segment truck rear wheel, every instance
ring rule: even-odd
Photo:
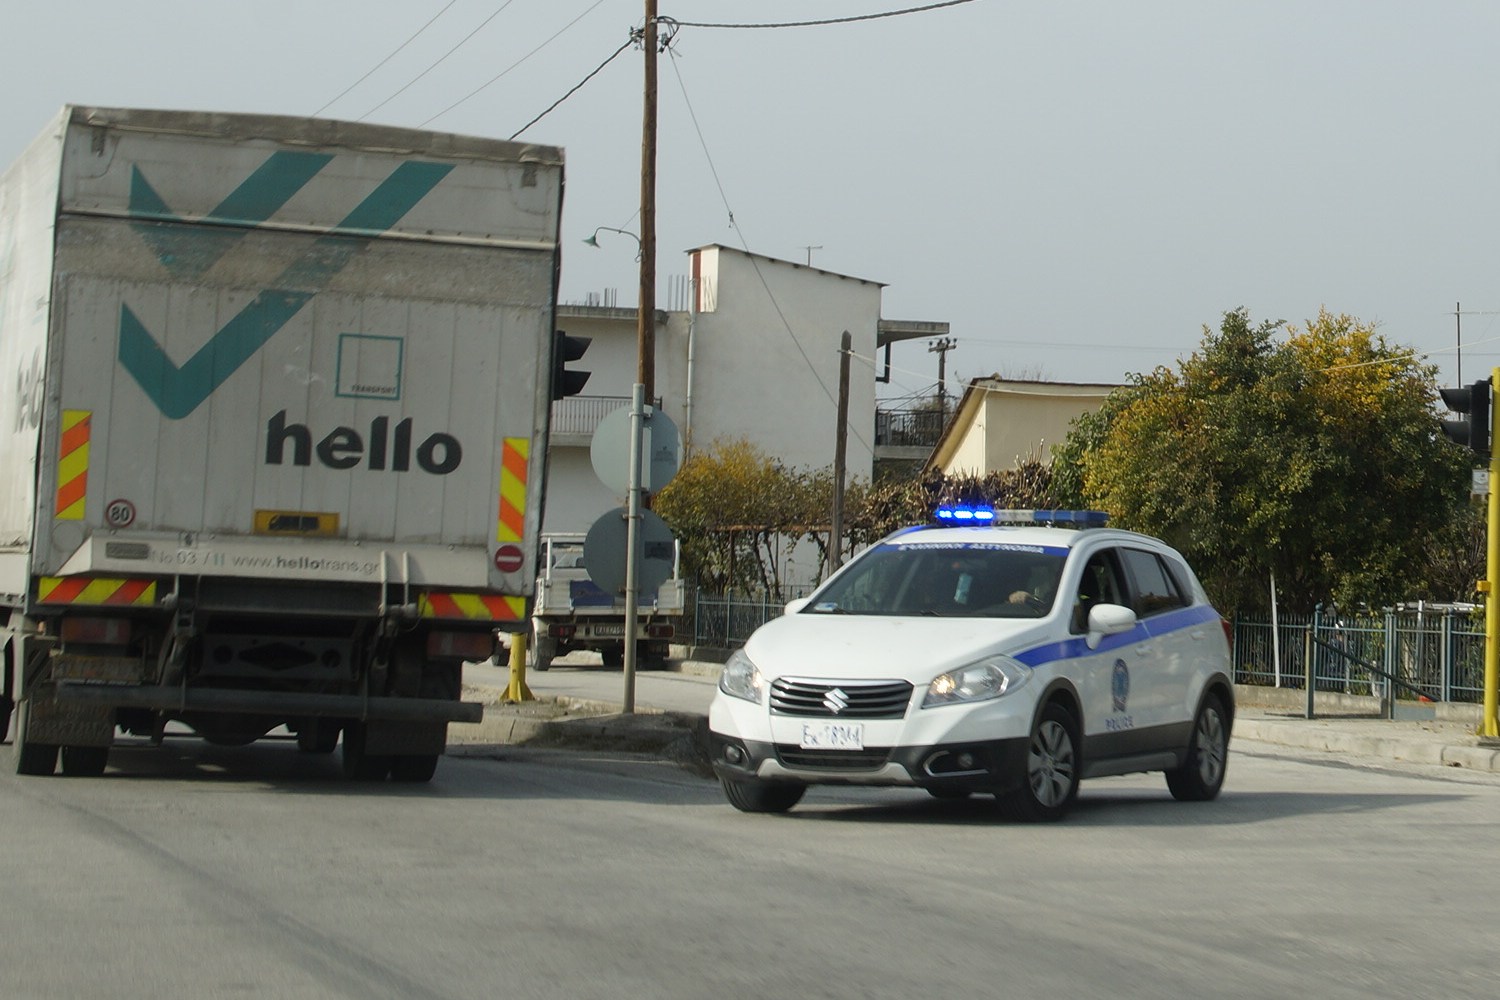
[[[391,774],[394,781],[408,783],[424,783],[430,781],[435,773],[439,758],[439,754],[418,754],[416,755],[397,755],[391,758]]]
[[[41,744],[30,742],[27,738],[28,721],[30,705],[26,701],[16,705],[13,715],[14,731],[12,742],[12,757],[15,773],[22,775],[51,775],[55,772],[59,753],[59,746],[54,744]]]
[[[383,781],[392,768],[393,758],[388,755],[366,753],[366,726],[362,723],[352,723],[345,727],[343,738],[342,767],[347,778],[360,781]]]
[[[64,775],[79,777],[97,777],[102,775],[106,769],[109,751],[109,747],[81,746],[66,746],[61,747],[61,767]]]

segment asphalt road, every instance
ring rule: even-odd
[[[997,821],[982,801],[942,803],[919,792],[814,789],[789,816],[744,816],[727,807],[714,783],[662,762],[607,752],[500,748],[445,760],[431,786],[353,785],[340,780],[336,758],[304,756],[285,742],[229,750],[175,739],[162,749],[119,747],[103,779],[0,777],[1,965],[4,997],[552,998],[1277,997],[1493,997],[1499,971],[1492,944],[1500,924],[1500,871],[1493,861],[1500,778],[1439,770],[1360,767],[1237,746],[1223,798],[1207,805],[1174,803],[1157,775],[1085,783],[1077,811],[1064,825],[1026,826]]]

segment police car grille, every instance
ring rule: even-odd
[[[843,771],[878,770],[886,764],[891,748],[881,747],[852,751],[806,750],[793,745],[776,745],[776,755],[784,766],[806,770],[838,770]]]
[[[911,698],[912,684],[902,681],[853,684],[841,684],[778,679],[771,685],[771,709],[773,714],[808,717],[834,717],[842,719],[891,719],[904,717]]]

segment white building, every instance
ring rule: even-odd
[[[835,460],[841,339],[845,330],[852,336],[845,465],[849,479],[870,479],[875,453],[876,350],[895,340],[946,334],[948,324],[881,321],[881,283],[711,244],[690,252],[690,308],[656,313],[654,394],[683,437],[685,453],[737,438],[746,439],[791,468],[829,468]],[[592,338],[586,355],[570,367],[593,373],[582,394],[554,403],[544,531],[583,532],[603,513],[625,502],[594,474],[589,447],[594,429],[607,412],[627,406],[637,377],[637,312],[632,308],[560,305],[557,326],[571,335]]]

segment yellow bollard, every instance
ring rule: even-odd
[[[503,701],[516,703],[536,699],[525,681],[525,666],[527,647],[527,634],[523,632],[512,634],[510,649],[510,681]]]

